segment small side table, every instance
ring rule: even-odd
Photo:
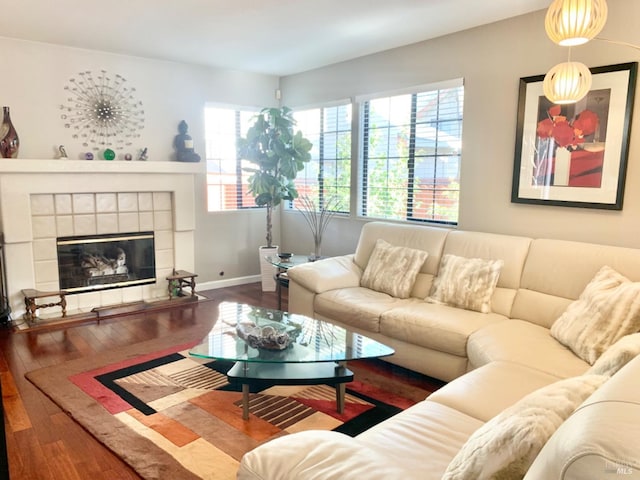
[[[26,306],[25,318],[31,320],[35,318],[37,310],[41,308],[47,308],[56,306],[60,306],[62,310],[62,317],[66,317],[66,291],[42,291],[34,289],[22,289],[22,293],[24,296],[25,308]],[[49,297],[56,297],[56,296],[60,298],[59,302],[55,302],[44,304],[37,304],[36,300],[40,298]]]
[[[195,290],[196,283],[195,279],[198,275],[187,271],[174,269],[172,275],[166,277],[168,281],[169,301],[174,297],[174,289],[178,289],[180,293],[184,287],[190,287],[191,291],[191,297],[196,297]]]
[[[275,276],[278,298],[278,308],[280,311],[282,304],[282,288],[288,288],[289,284],[289,279],[287,273],[288,269],[294,266],[303,264],[311,261],[307,255],[293,255],[287,259],[282,259],[276,255],[265,257],[267,261],[276,267],[277,269]]]

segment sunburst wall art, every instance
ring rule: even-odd
[[[67,95],[66,101],[61,107],[64,126],[72,131],[72,139],[82,141],[82,146],[97,152],[106,149],[122,150],[132,146],[135,139],[140,138],[144,125],[144,110],[142,102],[136,98],[136,89],[128,84],[126,79],[119,74],[111,75],[105,69],[97,73],[85,71],[70,79],[64,89]]]

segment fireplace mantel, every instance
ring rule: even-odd
[[[91,194],[146,195],[150,192],[155,195],[170,194],[171,222],[169,229],[172,239],[168,242],[170,250],[164,250],[162,259],[155,262],[163,267],[157,270],[158,284],[139,287],[141,298],[131,298],[137,287],[130,288],[116,300],[116,290],[75,295],[71,300],[83,308],[83,298],[92,300],[91,307],[105,306],[128,300],[149,300],[166,295],[165,277],[176,268],[194,271],[195,255],[195,203],[196,177],[205,173],[205,162],[189,163],[170,161],[126,161],[47,159],[0,159],[0,224],[4,239],[9,302],[14,313],[20,315],[24,308],[21,289],[36,287],[47,290],[58,289],[57,278],[41,278],[37,276],[36,262],[40,265],[49,262],[35,256],[34,245],[52,241],[57,234],[55,212],[45,214],[51,225],[51,238],[39,239],[34,243],[32,206],[31,199],[35,196],[40,197]],[[53,272],[57,272],[57,262],[49,268]],[[166,258],[167,252],[174,258]]]
[[[0,159],[0,174],[23,173],[146,173],[193,174],[204,173],[203,163],[192,163],[165,161],[121,161],[91,160],[45,159]]]

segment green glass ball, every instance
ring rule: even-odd
[[[106,149],[103,154],[105,160],[113,160],[115,157],[115,153],[114,151],[110,149]]]

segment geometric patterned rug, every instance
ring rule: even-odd
[[[54,391],[56,387],[33,371],[27,377],[40,388],[89,431],[134,468],[143,478],[154,479],[202,478],[207,479],[235,478],[238,463],[243,454],[267,440],[299,431],[314,429],[339,431],[351,435],[355,435],[408,407],[415,402],[370,385],[356,381],[347,384],[344,413],[337,413],[335,388],[327,385],[297,386],[268,386],[250,394],[250,420],[242,421],[242,402],[239,387],[229,384],[225,374],[233,364],[188,356],[189,343],[142,355],[136,356],[75,373],[65,378],[93,404],[90,414],[81,415],[82,404],[75,406],[65,396]],[[144,439],[139,446],[136,438]]]

